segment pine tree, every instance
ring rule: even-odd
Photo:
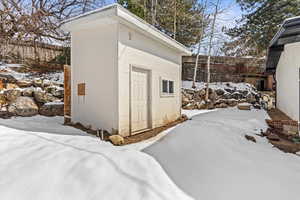
[[[119,3],[132,12],[145,20],[149,23],[155,26],[163,32],[180,42],[188,47],[192,47],[194,45],[198,43],[201,34],[202,20],[202,14],[203,8],[201,4],[196,0],[166,0],[162,1],[154,0],[118,0],[118,4]]]
[[[224,44],[223,51],[226,55],[242,56],[246,55],[251,56],[261,56],[265,55],[270,41],[276,33],[280,25],[284,19],[295,16],[300,15],[300,0],[237,0],[237,2],[240,6],[244,14],[241,20],[237,21],[237,25],[236,27],[225,30],[226,34],[233,40]]]

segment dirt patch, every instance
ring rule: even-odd
[[[124,137],[125,141],[124,145],[135,143],[146,140],[148,139],[156,136],[163,131],[164,131],[181,123],[187,120],[188,118],[184,115],[175,121],[165,125],[161,127],[155,128],[151,130],[143,132],[140,133],[132,136]]]
[[[126,137],[124,137],[124,144],[121,145],[126,145],[140,142],[156,136],[163,131],[164,131],[181,123],[189,119],[186,117],[188,116],[182,115],[180,118],[173,122],[167,124],[161,127],[156,128],[134,135]],[[98,134],[96,130],[93,130],[89,127],[87,127],[79,123],[74,124],[66,121],[64,125],[70,126],[81,130],[89,134],[94,135],[99,137],[99,132]],[[104,131],[103,134],[104,137],[102,138],[106,141],[109,141],[109,138],[110,134],[106,131]]]
[[[286,114],[279,110],[280,109],[274,108],[276,109],[272,109],[267,111],[269,115],[272,120],[293,120],[286,115]]]

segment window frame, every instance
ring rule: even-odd
[[[174,97],[175,95],[175,82],[174,80],[161,77],[160,78],[160,96],[163,97]],[[163,89],[164,89],[163,84],[164,86],[163,82],[166,81],[167,81],[167,92],[164,92]],[[173,91],[174,92],[170,93],[170,82],[174,83],[173,84]]]

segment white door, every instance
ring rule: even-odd
[[[144,130],[149,128],[149,72],[146,70],[141,69],[133,67],[132,69],[131,76],[131,133],[133,134],[136,132]]]

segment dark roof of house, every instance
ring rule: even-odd
[[[281,26],[279,30],[271,41],[269,47],[267,59],[266,70],[269,72],[275,72],[282,52],[284,49],[285,44],[295,43],[296,42],[300,42],[300,16],[292,18],[290,18],[285,20]]]

